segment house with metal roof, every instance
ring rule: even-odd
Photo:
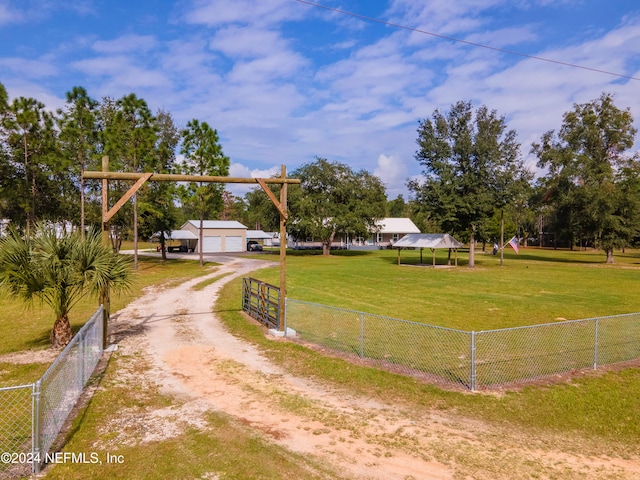
[[[362,250],[388,248],[392,246],[400,239],[410,233],[419,233],[420,231],[416,225],[408,218],[385,218],[376,222],[376,227],[366,236],[361,236],[355,237],[338,232],[335,237],[330,248]],[[293,248],[322,248],[322,243],[314,239],[289,239],[289,246]]]
[[[377,228],[366,238],[362,237],[358,237],[351,239],[351,248],[357,249],[360,248],[387,248],[392,246],[407,234],[416,234],[421,232],[417,226],[408,218],[390,218],[381,219],[377,223]]]

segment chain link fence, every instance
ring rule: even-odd
[[[20,478],[30,475],[32,471],[29,455],[32,451],[33,427],[33,400],[34,384],[13,387],[0,388],[0,454],[2,458],[0,462],[0,479]],[[12,457],[7,457],[8,452]]]
[[[85,385],[103,354],[103,311],[101,306],[69,343],[39,380],[33,384],[17,387],[0,388],[0,454],[2,458],[0,462],[0,480],[18,478],[39,472],[66,420],[81,394]]]
[[[459,386],[471,390],[486,389],[538,379],[575,370],[598,367],[640,358],[640,313],[479,332],[468,332],[295,300],[287,299],[286,306],[285,327],[294,329],[302,340],[357,357],[399,372],[425,377],[436,383]]]

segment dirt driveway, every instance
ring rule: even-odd
[[[149,289],[143,296],[115,315],[112,325],[116,333],[115,337],[122,353],[143,355],[152,365],[151,375],[164,394],[175,395],[184,400],[184,416],[192,426],[198,427],[198,418],[210,410],[224,412],[259,432],[265,439],[333,466],[349,478],[390,480],[399,479],[516,479],[522,478],[593,479],[640,479],[640,459],[636,457],[623,459],[596,453],[598,447],[587,445],[581,452],[563,451],[563,438],[533,438],[516,429],[506,429],[459,417],[447,412],[418,410],[383,404],[347,393],[307,379],[293,376],[267,360],[252,346],[229,334],[211,311],[218,291],[227,281],[269,264],[263,261],[239,257],[219,257],[214,260],[224,264],[210,274],[174,287]],[[178,428],[160,411],[144,427],[149,440],[158,440]],[[201,290],[190,288],[208,277],[216,277],[226,273],[231,273]],[[303,404],[305,408],[287,409],[280,405]],[[268,398],[289,401],[264,401]],[[143,421],[132,417],[126,421]]]

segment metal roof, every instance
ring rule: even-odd
[[[433,249],[442,248],[451,248],[455,249],[460,248],[464,245],[448,234],[407,234],[393,244],[393,248],[429,248]]]
[[[272,239],[273,237],[267,233],[261,230],[247,230],[246,234],[246,238],[249,239]]]
[[[203,229],[246,229],[248,228],[239,222],[233,221],[209,220],[203,220]],[[201,227],[200,226],[200,220],[189,220],[186,222],[197,228]],[[180,228],[184,228],[185,224]]]
[[[401,233],[410,234],[408,233],[417,234],[421,232],[416,225],[408,218],[385,218],[377,222],[377,224],[380,228],[380,233],[387,233],[392,234],[397,233]]]
[[[171,240],[194,240],[199,238],[195,234],[187,230],[172,230],[170,236],[166,239]],[[157,232],[152,235],[152,238],[159,238],[161,234]]]

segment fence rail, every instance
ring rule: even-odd
[[[295,300],[286,299],[286,327],[294,329],[302,339],[342,352],[346,352],[400,372],[425,375],[440,383],[459,386],[471,390],[494,388],[510,384],[534,380],[571,371],[598,367],[640,358],[640,313],[479,332],[468,332]]]
[[[280,289],[277,287],[250,277],[243,277],[243,283],[242,306],[243,311],[247,312],[251,317],[259,321],[269,327],[278,330],[281,324],[280,299]]]
[[[101,306],[80,330],[38,381],[33,384],[16,387],[0,388],[0,454],[4,455],[0,467],[0,480],[23,477],[39,472],[66,420],[81,394],[86,383],[103,354],[102,343],[103,315]]]

